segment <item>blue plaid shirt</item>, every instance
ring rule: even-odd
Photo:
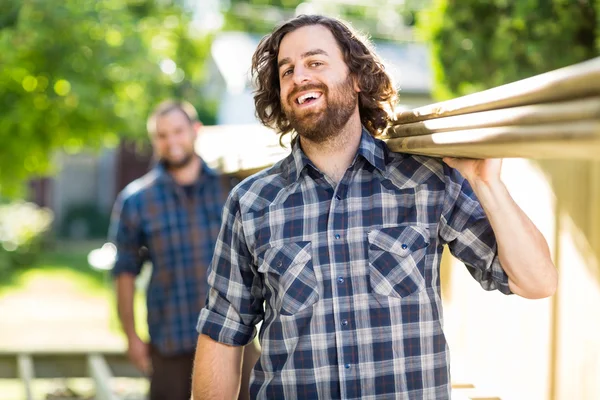
[[[182,187],[177,184],[163,166],[159,165],[147,174],[129,185],[118,196],[111,221],[110,240],[117,246],[117,258],[112,272],[114,276],[124,273],[139,274],[143,262],[148,258],[153,264],[152,274],[147,291],[148,328],[152,344],[165,355],[194,351],[197,340],[196,323],[201,309],[205,306],[207,291],[206,272],[211,260],[221,223],[222,208],[228,193],[224,180],[204,164],[199,178],[193,185],[188,196]]]
[[[357,155],[338,185],[322,174],[295,143],[289,156],[271,168],[245,180],[232,191],[224,209],[224,225],[219,236],[208,279],[210,290],[207,305],[201,312],[198,331],[226,345],[246,345],[255,336],[255,326],[262,320],[259,336],[262,348],[260,362],[254,367],[250,390],[252,398],[287,399],[339,398],[352,399],[442,399],[450,397],[448,348],[442,329],[442,309],[439,268],[443,245],[447,244],[485,289],[509,293],[508,278],[498,262],[495,237],[483,211],[467,182],[457,172],[436,159],[390,152],[385,144],[364,131]]]

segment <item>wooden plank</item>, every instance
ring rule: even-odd
[[[591,249],[595,250],[595,262],[593,266],[597,278],[600,283],[600,207],[597,206],[600,204],[600,162],[594,162],[590,167],[590,176],[588,181],[590,186],[590,190],[589,195],[591,200],[588,204],[588,217],[589,225],[588,238]]]
[[[92,351],[88,352],[68,350],[58,350],[54,351],[46,350],[41,351],[34,351],[28,352],[34,359],[36,378],[47,379],[67,377],[71,378],[88,377],[87,368],[88,356]],[[97,351],[93,354],[101,354],[108,364],[114,376],[136,378],[142,378],[144,377],[131,363],[124,352],[117,351],[111,352],[99,352]],[[0,351],[0,379],[13,379],[18,378],[18,372],[17,357],[22,352],[16,351]]]
[[[504,126],[525,125],[536,125],[577,121],[600,118],[600,97],[593,97],[587,99],[545,104],[533,105],[481,112],[464,115],[453,116],[393,126],[386,133],[386,138],[424,135],[434,133],[461,130]]]
[[[573,123],[527,126],[511,126],[436,133],[428,135],[388,139],[387,144],[391,151],[439,157],[447,156],[469,158],[508,158],[512,157],[538,159],[558,159],[565,158],[588,159],[600,159],[600,121],[582,121]]]
[[[408,111],[401,111],[396,114],[394,124],[410,123],[429,119],[513,107],[587,97],[600,94],[600,57],[591,60],[525,79],[480,92],[446,101],[429,105]]]
[[[31,355],[22,353],[17,356],[18,372],[19,377],[24,385],[25,399],[28,400],[33,400],[32,384],[35,377],[33,362]]]
[[[118,397],[113,392],[111,386],[112,373],[104,357],[100,354],[90,354],[87,359],[88,361],[88,367],[89,373],[95,383],[96,390],[96,394],[95,398],[99,400],[118,400]]]

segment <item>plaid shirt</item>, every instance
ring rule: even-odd
[[[250,391],[252,398],[287,399],[306,398],[385,399],[449,399],[449,353],[442,329],[439,265],[444,244],[448,244],[454,255],[465,262],[471,273],[485,289],[509,293],[508,278],[498,262],[495,237],[482,209],[466,180],[437,159],[394,153],[364,130],[357,155],[338,185],[322,174],[295,143],[291,155],[271,168],[244,181],[233,190],[225,206],[224,220],[209,273],[210,292],[206,308],[202,310],[198,326],[199,332],[228,345],[246,345],[254,337],[256,324],[263,320],[259,335],[262,348],[261,360],[254,368]]]
[[[163,166],[159,165],[143,177],[133,182],[118,196],[111,221],[110,240],[117,246],[117,259],[112,271],[114,276],[124,273],[139,274],[143,262],[148,259],[153,263],[152,275],[147,290],[148,327],[152,344],[164,355],[194,351],[197,340],[196,323],[201,309],[205,306],[207,291],[206,272],[211,260],[221,223],[222,208],[228,192],[222,183],[223,179],[203,163],[202,173],[191,189],[191,196],[187,195],[182,187],[177,184]]]

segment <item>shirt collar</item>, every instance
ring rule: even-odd
[[[158,175],[160,180],[164,182],[170,182],[175,183],[172,177],[169,173],[164,163],[159,161],[156,164],[154,168]],[[201,164],[201,169],[200,174],[197,181],[198,182],[202,181],[205,177],[211,177],[218,176],[217,171],[207,165],[202,158],[200,158]]]
[[[361,156],[368,162],[382,173],[385,173],[386,161],[386,156],[387,148],[384,142],[378,139],[376,139],[363,127],[360,145],[357,152],[357,156]],[[356,159],[355,157],[354,163],[356,163]]]
[[[361,135],[361,139],[357,153],[352,165],[356,163],[358,156],[362,156],[368,162],[383,173],[385,170],[386,148],[384,142],[375,138],[363,127]],[[305,154],[301,148],[299,141],[297,139],[292,142],[292,169],[289,178],[297,181],[300,177],[303,170],[308,167],[318,170],[311,161]]]

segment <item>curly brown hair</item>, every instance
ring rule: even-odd
[[[281,133],[281,137],[293,130],[289,121],[282,108],[280,100],[280,86],[277,61],[280,43],[285,35],[301,27],[313,25],[321,25],[329,29],[333,35],[341,50],[351,75],[356,77],[360,89],[359,96],[359,109],[361,122],[373,136],[378,136],[389,125],[390,115],[386,109],[386,105],[392,108],[396,100],[397,92],[381,61],[372,48],[371,44],[366,38],[362,37],[347,24],[337,19],[316,15],[301,15],[282,24],[261,40],[252,58],[252,66],[251,71],[256,88],[254,95],[256,115],[265,126],[272,128]]]

